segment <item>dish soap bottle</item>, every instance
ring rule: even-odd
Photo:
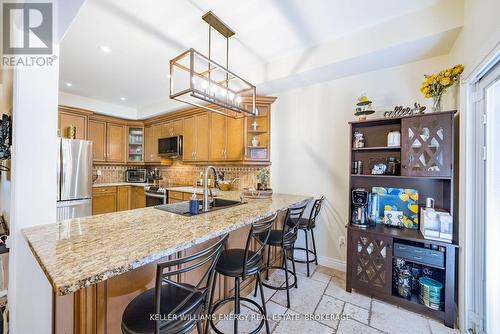
[[[189,202],[189,213],[192,215],[197,215],[199,212],[199,202],[195,192],[194,191]]]

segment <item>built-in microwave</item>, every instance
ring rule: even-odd
[[[158,154],[162,156],[172,157],[181,156],[182,156],[182,136],[176,136],[172,137],[162,138],[158,139]]]
[[[126,182],[135,183],[142,183],[147,182],[147,170],[145,169],[130,169],[126,170]]]

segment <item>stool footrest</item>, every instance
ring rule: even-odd
[[[213,321],[214,311],[216,310],[223,305],[229,302],[234,302],[235,298],[234,296],[222,299],[217,302],[210,308],[210,312],[211,316],[209,320],[212,330],[219,334],[225,334],[219,330],[218,330]],[[255,334],[259,332],[263,327],[265,323],[264,312],[263,307],[253,300],[245,297],[240,297],[240,303],[243,301],[247,302],[255,306],[261,314],[263,316],[260,322],[258,327],[253,331],[248,334]]]
[[[294,280],[292,284],[289,284],[290,287],[292,287],[296,284],[297,280],[297,276],[290,270],[286,270],[285,268],[277,266],[271,266],[267,267],[262,268],[262,272],[267,270],[269,269],[273,269],[282,270],[291,274],[292,275]],[[285,290],[288,288],[285,286],[275,286],[262,282],[262,285],[265,287],[275,290]],[[286,285],[286,280],[285,283]]]
[[[308,252],[313,255],[313,258],[308,261],[305,259],[298,259],[293,256],[293,259],[292,258],[292,257],[288,256],[288,260],[292,260],[299,263],[311,263],[316,262],[317,259],[316,256],[315,252],[302,247],[295,247],[294,250],[300,250]]]

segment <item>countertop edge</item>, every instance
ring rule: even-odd
[[[58,285],[53,279],[43,264],[23,229],[23,234],[28,243],[30,249],[52,287],[57,296],[61,296],[68,295],[88,286],[102,282],[108,279],[125,273],[156,261],[171,254],[184,250],[220,236],[234,231],[238,229],[281,211],[300,204],[309,202],[314,197],[305,196],[305,199],[294,203],[285,207],[253,217],[251,219],[237,223],[218,231],[205,235],[201,238],[188,241],[169,248],[134,261],[127,265],[106,270],[90,277],[79,280],[71,284],[64,284]]]

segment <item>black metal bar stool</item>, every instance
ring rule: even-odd
[[[128,305],[123,313],[121,327],[124,334],[161,334],[188,333],[196,326],[199,334],[202,334],[202,317],[206,315],[208,309],[209,289],[214,279],[214,269],[229,235],[225,235],[213,245],[192,255],[182,258],[157,264],[156,279],[155,287],[148,290],[135,297]],[[198,269],[205,270],[197,285],[175,282],[180,274]]]
[[[267,333],[270,333],[265,301],[260,273],[263,266],[263,258],[264,248],[269,237],[276,215],[274,215],[252,225],[247,238],[245,249],[229,249],[222,252],[215,268],[216,272],[215,277],[219,274],[235,278],[235,288],[234,297],[225,298],[220,300],[212,306],[213,292],[214,294],[216,281],[214,278],[209,304],[209,320],[206,325],[206,333],[209,333],[209,324],[216,333],[223,334],[213,323],[213,314],[218,308],[227,303],[234,300],[234,312],[236,315],[240,313],[240,303],[243,301],[253,304],[259,311],[262,314],[263,318],[259,325],[251,334],[258,333],[265,323]],[[256,282],[260,287],[262,306],[248,298],[240,297],[240,282],[253,275],[256,275]],[[234,318],[234,333],[238,333],[238,317]],[[252,240],[256,240],[257,249],[251,252],[250,247]]]
[[[294,247],[294,250],[298,250],[305,251],[306,255],[306,260],[299,259],[295,258],[294,251],[289,259],[299,263],[306,263],[307,267],[307,277],[311,276],[310,275],[310,271],[309,264],[314,262],[318,266],[316,247],[314,235],[314,229],[316,225],[316,219],[318,216],[325,198],[323,195],[321,198],[315,200],[308,219],[302,217],[298,218],[291,217],[286,223],[290,226],[296,226],[305,233],[305,241],[306,247]],[[309,230],[311,232],[313,247],[312,251],[309,249],[308,234]],[[312,253],[313,257],[311,260],[308,256]]]
[[[286,259],[288,258],[287,254],[287,250],[290,250],[293,254],[294,244],[297,238],[298,229],[298,225],[288,224],[288,221],[293,222],[298,221],[302,216],[307,204],[287,209],[286,216],[281,230],[272,230],[267,242],[268,248],[267,260],[266,267],[262,269],[266,271],[266,280],[269,280],[269,269],[285,270],[285,286],[283,287],[274,286],[267,283],[262,283],[262,285],[268,288],[276,290],[286,290],[287,296],[287,307],[290,308],[290,297],[289,288],[295,286],[297,289],[297,278],[295,264],[292,256],[292,265],[293,271],[289,270]],[[282,266],[270,266],[270,254],[272,246],[277,247],[281,247],[283,250]],[[289,283],[288,275],[289,273],[293,276],[294,280],[293,284]],[[256,284],[254,296],[256,296],[257,292],[257,286]]]

